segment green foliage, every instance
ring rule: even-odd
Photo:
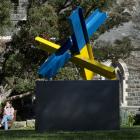
[[[6,48],[6,46],[5,42],[0,40],[0,55],[3,53]]]
[[[27,25],[25,26],[28,27],[29,25],[29,36],[36,37],[34,36],[41,35],[47,35],[49,37],[56,37],[57,39],[58,35],[58,17],[53,7],[50,5],[46,3],[41,6],[38,6],[32,7],[29,9]]]
[[[6,63],[5,69],[6,73],[6,75],[12,76],[13,75],[17,75],[20,73],[18,72],[22,70],[22,64],[23,66],[22,61],[23,63],[22,59],[23,61],[23,56],[18,54],[12,54],[9,58]]]
[[[8,87],[13,89],[13,91],[12,96],[13,94],[17,94],[18,92],[18,94],[25,93],[29,91],[33,91],[35,87],[35,76],[33,79],[30,77],[26,78],[28,77],[18,77],[15,76],[11,77],[5,77],[6,82],[8,82],[11,87]],[[32,76],[34,76],[33,74]]]
[[[128,116],[128,124],[131,128],[134,124],[135,122],[135,115],[134,114],[130,112]]]
[[[10,18],[10,14],[11,4],[10,0],[0,0],[0,34],[3,35],[5,30],[5,28],[9,28],[10,24],[11,26]]]
[[[60,44],[63,44],[67,37],[71,32],[67,19],[73,9],[75,9],[78,5],[84,8],[84,16],[87,17],[91,12],[97,8],[99,8],[102,10],[108,10],[112,15],[104,26],[98,31],[94,37],[98,38],[99,35],[109,29],[114,27],[117,23],[118,26],[121,22],[125,22],[124,16],[118,18],[124,9],[117,6],[113,11],[115,0],[99,0],[101,1],[93,0],[71,0],[73,1],[65,0],[29,0],[29,6],[27,10],[27,21],[22,21],[18,23],[20,30],[14,34],[13,39],[9,47],[10,52],[6,53],[5,57],[6,56],[3,74],[4,80],[9,82],[12,88],[13,85],[15,93],[21,93],[26,92],[29,90],[33,90],[34,83],[38,76],[37,71],[38,68],[45,60],[50,54],[49,54],[34,47],[35,46],[40,45],[35,42],[34,38],[37,36],[41,36],[47,39],[55,38],[54,41]],[[95,55],[99,60],[114,59],[125,58],[129,55],[130,51],[130,44],[131,44],[130,40],[124,39],[121,41],[117,41],[113,46],[110,44],[105,45],[104,42],[96,45],[95,51]],[[68,65],[61,69],[54,79],[55,80],[74,80],[81,79],[77,70],[74,66],[69,63]],[[2,1],[0,5],[9,0]],[[7,5],[2,8],[8,7],[8,3]]]
[[[127,37],[125,37],[121,40],[117,40],[113,43],[115,44],[113,44],[109,42],[102,41],[98,41],[95,45],[96,46],[94,50],[95,58],[99,60],[104,61],[108,59],[112,60],[116,60],[117,61],[119,59],[125,59],[129,57],[131,52],[133,49],[134,48],[132,44],[130,39]]]
[[[72,10],[74,10],[77,6],[81,6],[83,9],[83,11],[85,18],[94,10],[98,8],[102,10],[106,10],[109,9],[110,5],[111,7],[112,5],[115,1],[116,0],[111,1],[113,0],[99,0],[101,1],[93,0],[74,0],[70,2],[66,1],[68,0],[64,0],[58,1],[60,0],[55,0],[55,2],[53,2],[50,0],[47,2],[54,7],[58,14],[59,20],[58,19],[59,35],[59,40],[60,38],[59,42],[63,43],[67,36],[69,36],[71,32],[69,24],[67,20],[67,18],[70,14]],[[106,28],[105,27],[101,27],[104,28],[104,32]]]
[[[124,12],[126,7],[121,7],[120,5],[116,5],[112,10],[112,11],[109,15],[109,19],[108,17],[107,21],[105,25],[107,29],[107,30],[112,29],[115,25],[117,27],[121,24],[125,22],[127,22],[131,20],[132,18],[132,17],[129,13],[125,12]]]
[[[135,114],[133,114],[133,113],[128,111],[128,110],[121,108],[120,113],[121,126],[133,127],[132,126],[134,125],[135,121]]]
[[[29,67],[28,60],[24,58],[24,55],[17,52],[18,53],[10,55],[7,61],[6,60],[5,69],[5,74],[4,72],[5,77],[4,80],[9,83],[10,87],[14,89],[12,90],[15,91],[17,93],[22,93],[33,90],[35,85],[35,80],[37,77],[36,70],[37,72],[37,66],[33,65],[30,65]]]
[[[34,76],[33,78],[29,77],[26,77],[22,76],[16,77],[15,75],[13,76],[5,77],[6,84],[7,83],[9,83],[9,88],[12,88],[13,90],[13,91],[12,95],[24,93],[31,91],[33,91],[35,87],[35,77],[33,74],[32,76]],[[32,74],[31,72],[30,74]]]
[[[15,86],[14,91],[17,93],[24,93],[29,91],[33,91],[35,87],[35,80],[30,78],[31,79],[27,79],[23,78],[24,79],[20,78],[17,78],[16,81],[17,85],[16,83]]]
[[[57,75],[52,79],[54,80],[78,80],[82,79],[80,76],[80,75],[77,69],[73,64],[69,62],[69,64],[68,64],[63,68],[61,68],[61,69]]]
[[[39,45],[37,43],[36,45],[35,38],[37,36],[42,36],[45,38],[49,38],[53,37],[58,38],[57,19],[57,15],[52,6],[47,4],[44,4],[41,6],[32,5],[32,7],[28,9],[28,18],[27,22],[21,23],[23,22],[19,23],[21,30],[15,34],[14,33],[13,39],[11,44],[12,48],[14,51],[15,52],[17,51],[24,56],[23,61],[27,67],[33,66],[34,68],[34,65],[37,66],[41,63],[47,58],[48,55],[49,54],[34,47],[35,46]]]

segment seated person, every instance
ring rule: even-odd
[[[4,108],[3,117],[1,122],[0,127],[4,126],[4,129],[7,130],[8,130],[8,121],[11,121],[14,117],[14,108],[13,108],[11,103],[9,102],[11,101],[7,101],[5,107]]]

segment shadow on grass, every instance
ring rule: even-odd
[[[103,131],[85,132],[54,132],[38,133],[34,130],[14,130],[4,131],[0,131],[0,140],[20,140],[18,139],[27,140],[92,140],[128,140],[140,140],[140,128],[124,128],[118,131]]]

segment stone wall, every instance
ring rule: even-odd
[[[12,127],[13,129],[26,128],[35,128],[35,120],[28,120],[24,121],[16,121],[14,122]]]
[[[27,12],[28,0],[18,0],[18,3],[14,3],[13,1],[12,6],[13,6],[11,10],[10,16],[12,24],[12,26],[8,28],[5,28],[4,38],[5,37],[11,37],[15,31],[16,32],[18,30],[16,26],[15,25],[19,22],[17,21],[22,21],[27,20]],[[7,40],[3,38],[1,38],[4,40]]]
[[[101,35],[97,41],[103,40],[104,41],[114,43],[115,40],[118,39],[120,40],[124,37],[130,37],[128,38],[131,39],[132,46],[133,45],[135,49],[136,47],[136,51],[133,51],[128,59],[124,60],[123,60],[128,70],[127,73],[123,66],[124,75],[123,76],[123,98],[124,100],[121,106],[122,107],[126,109],[126,107],[129,111],[134,112],[139,110],[140,106],[140,14],[139,7],[140,9],[140,4],[139,0],[117,0],[120,5],[123,2],[125,2],[126,6],[125,7],[125,11],[127,11],[132,17],[129,22],[127,22],[121,25],[116,28],[111,29],[109,32],[105,32],[105,33]],[[131,4],[132,2],[133,4],[133,5]]]
[[[27,12],[28,0],[19,0],[18,4],[13,3],[14,8],[11,10],[11,19],[14,23],[15,22],[23,20],[27,20]]]
[[[129,76],[127,81],[128,87],[126,90],[127,90],[128,96],[126,98],[128,107],[129,106],[134,106],[139,108],[140,106],[140,51],[134,51],[136,52],[132,52],[131,56],[126,61],[128,68],[129,72]]]

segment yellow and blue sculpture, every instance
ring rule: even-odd
[[[84,19],[82,9],[83,8],[78,7],[77,9],[73,11],[69,18],[69,20],[72,30],[73,34],[67,39],[66,43],[62,46],[56,44],[44,39],[40,37],[36,37],[35,40],[44,45],[38,47],[43,50],[48,52],[53,53],[44,63],[39,69],[39,74],[46,78],[51,78],[56,75],[60,68],[64,66],[64,64],[68,62],[69,60],[76,64],[76,65],[80,67],[80,72],[82,76],[85,80],[92,80],[94,76],[94,72],[95,73],[99,74],[107,78],[112,80],[116,79],[115,71],[114,68],[106,66],[100,63],[94,59],[92,48],[90,44],[90,39],[99,27],[104,23],[108,16],[107,13],[102,12],[98,9],[92,13],[91,14],[85,21]]]

